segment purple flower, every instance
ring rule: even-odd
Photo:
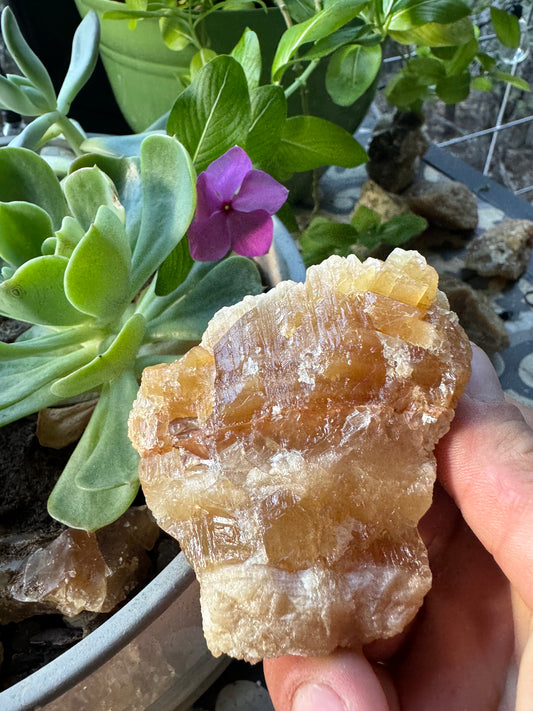
[[[272,217],[287,199],[288,190],[264,171],[253,169],[251,160],[242,148],[235,146],[213,162],[197,178],[197,203],[195,216],[188,230],[189,245],[192,258],[198,261],[214,261],[220,259],[232,248],[238,254],[251,257],[265,254],[271,246],[273,235]]]

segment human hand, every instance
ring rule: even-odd
[[[359,649],[340,650],[331,656],[317,659],[291,656],[264,661],[267,683],[276,711],[508,711],[533,711],[533,411],[506,399],[488,358],[478,349],[474,349],[472,378],[459,404],[450,433],[437,445],[438,477],[433,505],[420,523],[420,531],[426,543],[434,579],[432,588],[415,620],[400,636]]]

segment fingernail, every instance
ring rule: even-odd
[[[472,366],[472,374],[470,380],[465,389],[465,393],[471,398],[478,401],[487,403],[504,400],[504,393],[497,375],[487,355],[480,349],[473,349]]]
[[[345,704],[339,696],[328,686],[313,684],[304,684],[297,689],[293,698],[292,711],[347,711]]]

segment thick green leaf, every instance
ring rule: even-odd
[[[63,218],[67,212],[67,206],[58,180],[53,171],[46,162],[32,151],[22,148],[5,147],[0,149],[0,200],[5,202],[16,201],[25,201],[36,204],[49,214],[55,229],[59,228]]]
[[[0,202],[0,257],[6,262],[14,267],[18,267],[28,260],[41,255],[41,246],[44,240],[53,235],[53,229],[50,218],[44,210],[36,205],[26,202],[15,201],[7,203]]]
[[[92,10],[83,18],[73,37],[71,58],[65,78],[57,99],[57,107],[62,113],[67,114],[74,99],[93,73],[98,59],[100,36],[100,25],[96,11]]]
[[[305,21],[295,25],[286,30],[279,43],[272,64],[271,74],[273,83],[280,81],[285,70],[291,61],[296,51],[304,44],[321,40],[339,29],[358,15],[362,7],[366,4],[366,0],[338,0],[333,4],[329,5]]]
[[[446,77],[439,81],[436,87],[436,93],[441,100],[448,104],[453,104],[461,102],[468,97],[470,89],[470,81],[471,77],[469,72],[463,72],[463,74]]]
[[[59,117],[58,112],[49,112],[36,118],[30,123],[8,143],[10,148],[22,148],[27,149],[33,152],[37,152],[40,148],[48,139],[48,137],[54,137],[61,134],[56,123]],[[51,132],[53,132],[53,136],[50,136]]]
[[[140,156],[141,145],[145,138],[156,133],[166,135],[166,132],[162,130],[155,132],[149,130],[141,133],[124,135],[107,135],[90,137],[83,142],[81,148],[85,151],[103,156],[116,157],[136,157]]]
[[[388,29],[392,31],[406,31],[427,23],[437,23],[444,24],[456,21],[468,16],[470,12],[468,5],[460,0],[401,0],[394,4],[391,17],[388,23]]]
[[[188,29],[188,25],[181,18],[171,15],[172,16],[162,17],[159,20],[159,25],[162,37],[167,47],[174,51],[180,51],[186,48],[190,42],[189,36],[187,35]]]
[[[21,71],[45,97],[47,102],[46,110],[53,110],[56,106],[56,94],[51,79],[45,67],[26,42],[20,30],[12,10],[7,6],[2,13],[2,36],[5,44],[15,62]]]
[[[125,220],[124,208],[120,205],[116,191],[109,177],[97,167],[88,168],[81,168],[71,173],[63,182],[63,188],[71,214],[79,223],[85,232],[89,229],[96,218],[97,212],[101,206],[105,206],[114,213],[124,222]]]
[[[208,48],[203,48],[195,54],[191,60],[189,68],[191,80],[193,80],[200,70],[213,59],[218,55],[215,51]]]
[[[53,384],[52,389],[53,393],[63,398],[71,398],[83,393],[99,389],[103,384],[118,380],[126,370],[132,367],[143,339],[146,327],[146,322],[142,314],[136,313],[131,316],[106,351],[99,354],[87,364]]]
[[[247,80],[249,89],[255,89],[259,84],[262,67],[261,51],[258,38],[256,33],[247,28],[238,43],[231,52],[231,56],[236,59],[243,69]]]
[[[190,284],[184,283],[178,299],[169,305],[161,315],[148,323],[147,336],[152,340],[200,340],[207,325],[214,313],[224,306],[228,306],[238,302],[248,294],[257,294],[262,292],[261,278],[257,268],[251,260],[237,255],[223,260],[210,269],[204,269],[198,273],[204,277],[198,281],[194,273]]]
[[[55,352],[40,356],[17,357],[17,352],[12,352],[12,360],[2,359],[0,370],[0,411],[30,396],[35,392],[52,383],[56,380],[81,367],[91,358],[91,349],[77,348],[66,353]]]
[[[167,129],[168,133],[177,137],[188,151],[197,170],[202,171],[214,160],[236,144],[244,144],[251,120],[251,111],[247,80],[242,67],[234,58],[224,55],[215,58],[200,70],[189,87],[179,95],[170,113]]]
[[[519,20],[517,16],[491,5],[490,12],[491,18],[497,37],[502,44],[510,48],[514,49],[518,48],[520,44],[521,34]]]
[[[69,260],[65,273],[65,292],[68,299],[79,311],[93,316],[102,322],[107,322],[120,316],[130,299],[130,264],[131,254],[129,244],[123,223],[114,211],[106,206],[99,207],[94,223],[75,247]]]
[[[157,296],[164,296],[169,294],[185,281],[193,266],[194,262],[190,254],[187,237],[185,235],[182,239],[165,260],[158,271],[155,292]]]
[[[178,243],[185,233],[193,217],[196,203],[195,182],[195,173],[189,155],[184,147],[177,141],[169,136],[153,135],[143,141],[141,153],[142,201],[142,218],[138,238],[135,244],[132,257],[132,285],[130,297],[134,297],[144,284],[155,272]]]
[[[43,254],[54,254],[68,258],[70,258],[74,249],[84,236],[85,232],[79,223],[73,218],[67,215],[64,219],[60,229],[55,233],[55,237],[50,239],[43,243],[42,250]]]
[[[36,107],[21,89],[19,86],[5,77],[0,76],[0,105],[4,108],[24,115],[31,116],[35,115],[39,112]]]
[[[0,285],[0,313],[11,318],[41,325],[62,326],[69,326],[81,323],[88,319],[87,315],[80,312],[68,301],[64,291],[64,277],[68,262],[66,258],[58,256],[43,256],[29,260],[16,271],[12,278],[5,281]]]
[[[33,327],[24,332],[15,342],[11,343],[0,342],[0,363],[14,359],[21,359],[31,356],[46,356],[53,352],[57,353],[68,352],[75,346],[85,343],[85,348],[90,349],[86,342],[102,336],[100,332],[91,325],[84,325],[77,327],[70,327],[66,329],[59,330],[43,327]],[[88,359],[92,358],[91,352],[87,349]],[[38,328],[40,333],[35,334]]]
[[[120,380],[105,386],[89,423],[80,441],[52,492],[48,502],[48,510],[51,516],[71,527],[94,531],[113,522],[129,507],[135,497],[139,485],[137,476],[138,456],[128,439],[127,430],[127,418],[138,390],[138,385],[132,373],[126,372]],[[77,483],[79,478],[85,489]]]
[[[281,134],[287,117],[287,102],[282,88],[274,85],[267,85],[258,88],[251,92],[252,110],[252,121],[245,146],[246,151],[254,164],[262,165],[268,163],[278,146],[281,138]]]
[[[367,161],[367,154],[358,142],[345,130],[339,126],[320,118],[308,115],[291,117],[286,122],[276,156],[274,158],[274,165],[289,173],[309,170],[324,165],[337,165],[343,167],[354,167]]]
[[[348,106],[354,103],[373,83],[381,67],[381,49],[379,45],[372,46],[350,45],[337,51],[330,60],[326,76],[326,87],[329,94],[335,103],[342,106]]]
[[[447,24],[429,23],[404,31],[390,31],[389,33],[392,39],[401,44],[412,45],[410,44],[432,47],[441,47],[458,46],[466,43],[475,38],[475,32],[474,27],[470,19],[466,17],[456,22]]]

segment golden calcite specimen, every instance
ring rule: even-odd
[[[448,429],[456,402],[469,376],[470,344],[438,286],[437,274],[418,253],[397,249],[385,260],[332,257],[308,270],[306,283],[283,282],[269,292],[222,310],[210,322],[201,344],[175,363],[145,369],[142,385],[130,418],[130,437],[141,454],[140,477],[149,507],[162,527],[178,539],[200,582],[204,632],[211,651],[253,661],[282,654],[323,655],[336,648],[397,634],[413,618],[432,582],[426,551],[417,531],[418,521],[430,505],[435,474],[434,445]]]

